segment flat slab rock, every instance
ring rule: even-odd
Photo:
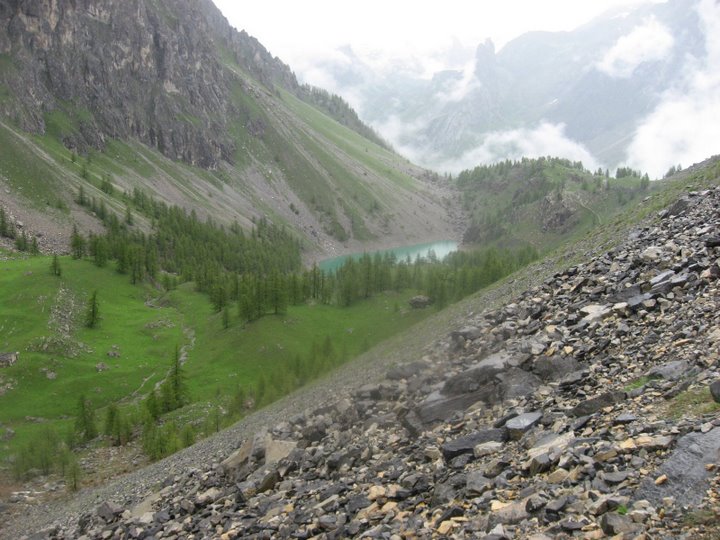
[[[433,392],[417,406],[416,411],[417,416],[423,423],[428,424],[438,421],[443,421],[447,419],[457,412],[465,410],[476,402],[486,400],[489,393],[494,393],[489,385],[485,385],[484,387],[475,392],[467,393],[454,396],[447,396],[438,391]]]
[[[705,434],[699,433],[691,433],[679,439],[676,447],[667,461],[661,465],[654,475],[645,479],[636,492],[634,499],[639,500],[646,499],[656,505],[661,503],[664,497],[674,497],[677,502],[684,506],[694,506],[701,502],[709,486],[709,477],[711,473],[705,468],[706,464],[716,463],[720,461],[720,428],[715,428]],[[657,486],[654,480],[662,475],[666,475],[669,480]]]
[[[446,460],[450,460],[460,455],[473,453],[476,446],[480,444],[493,441],[498,442],[506,442],[506,431],[499,429],[489,429],[478,431],[466,436],[444,443],[441,449]]]
[[[587,416],[595,413],[606,407],[616,404],[626,399],[626,395],[625,392],[608,392],[596,397],[581,402],[570,411],[570,415],[576,417]]]
[[[535,411],[533,412],[525,413],[511,419],[506,422],[505,426],[511,439],[519,439],[529,430],[538,424],[543,417],[543,413],[539,411]]]
[[[662,364],[662,365],[651,368],[646,374],[647,377],[653,379],[662,379],[674,381],[679,379],[686,375],[689,368],[688,362],[681,360],[677,360]]]

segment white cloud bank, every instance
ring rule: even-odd
[[[462,76],[457,79],[451,81],[446,84],[444,90],[435,94],[435,98],[443,103],[458,102],[463,100],[473,91],[481,87],[482,85],[475,75],[475,62],[473,61],[465,66],[462,71]]]
[[[713,0],[701,0],[697,8],[702,22],[706,45],[706,57],[689,62],[685,75],[679,85],[666,93],[657,108],[641,123],[627,152],[627,161],[632,167],[646,171],[654,178],[662,177],[671,166],[679,164],[688,166],[720,152],[720,5]]]
[[[663,60],[671,50],[674,44],[674,39],[668,28],[652,17],[626,35],[619,38],[616,42],[606,53],[602,59],[596,66],[598,70],[614,78],[629,78],[638,66],[646,62]]]
[[[492,163],[507,159],[518,160],[523,157],[534,158],[546,156],[561,157],[575,161],[581,161],[585,167],[594,170],[598,168],[599,164],[589,151],[582,145],[566,136],[564,132],[565,126],[561,124],[554,124],[545,122],[533,129],[520,129],[504,131],[491,132],[484,135],[482,143],[475,148],[463,154],[460,158],[449,160],[439,163],[427,163],[442,171],[454,173],[473,168],[478,165]]]

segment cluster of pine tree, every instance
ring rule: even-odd
[[[138,189],[125,196],[127,202],[125,219],[121,220],[112,212],[107,210],[102,199],[99,203],[93,198],[88,198],[81,189],[76,202],[92,210],[104,223],[108,232],[103,235],[92,235],[87,239],[74,228],[71,238],[71,251],[74,259],[89,255],[98,266],[104,266],[111,260],[115,261],[117,271],[129,275],[132,283],[139,283],[146,279],[157,280],[161,269],[171,276],[176,276],[172,284],[165,279],[169,289],[179,280],[194,282],[197,290],[212,295],[219,310],[226,304],[225,292],[238,274],[263,281],[263,290],[273,290],[272,283],[277,277],[299,269],[301,261],[299,241],[282,228],[260,218],[248,235],[235,223],[227,229],[211,220],[200,221],[194,211],[188,213],[182,209],[159,202]],[[131,206],[151,220],[153,230],[148,234],[132,229],[133,221]]]
[[[527,179],[543,173],[547,166],[557,165],[580,172],[588,172],[581,161],[573,162],[565,158],[549,157],[541,157],[539,158],[523,158],[519,160],[505,160],[494,164],[482,165],[460,172],[457,177],[457,183],[462,188],[474,183],[484,183],[505,182],[509,176],[519,179]]]
[[[439,309],[451,302],[459,300],[471,294],[526,265],[538,257],[536,250],[526,247],[517,249],[506,249],[490,248],[466,252],[459,251],[451,254],[441,261],[431,253],[426,259],[406,260],[397,261],[393,255],[364,255],[358,260],[348,259],[335,275],[324,278],[326,285],[334,288],[333,296],[339,305],[347,306],[360,299],[367,298],[379,292],[387,290],[401,291],[409,289],[424,292]]]
[[[47,475],[54,472],[65,477],[68,488],[73,491],[78,490],[80,477],[80,467],[76,455],[73,453],[71,443],[62,439],[54,429],[46,427],[31,440],[25,443],[13,457],[12,462],[12,469],[14,476],[18,479],[24,479],[37,474]]]
[[[4,209],[0,206],[0,237],[15,239],[15,230],[13,225],[10,221]]]
[[[78,201],[104,217],[108,233],[85,238],[75,229],[71,238],[71,248],[74,258],[90,255],[97,266],[105,266],[109,260],[115,260],[117,272],[129,274],[132,283],[157,279],[163,269],[163,282],[168,290],[179,282],[192,281],[198,291],[208,294],[216,312],[222,312],[225,326],[229,325],[231,307],[236,306],[237,316],[244,322],[254,321],[267,314],[284,313],[289,305],[298,305],[309,301],[346,306],[382,291],[414,289],[427,292],[439,307],[469,294],[514,270],[537,255],[525,249],[520,255],[517,251],[486,250],[472,257],[455,257],[446,262],[436,260],[398,261],[392,255],[366,254],[356,260],[351,258],[336,272],[324,273],[316,267],[300,271],[300,243],[284,229],[261,218],[248,235],[235,223],[226,229],[210,220],[200,221],[194,213],[159,202],[138,189],[125,195],[127,206],[126,217],[131,216],[130,207],[152,220],[152,233],[146,234],[129,228],[128,219],[121,221],[112,212],[102,211],[105,206],[79,192]],[[541,160],[523,160],[524,166],[533,167]]]

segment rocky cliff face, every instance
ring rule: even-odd
[[[233,30],[211,1],[175,0],[171,2],[109,0],[47,1],[14,0],[0,5],[0,53],[5,56],[0,81],[15,99],[0,102],[3,114],[17,121],[24,129],[37,133],[45,133],[45,115],[57,110],[79,122],[78,131],[64,135],[66,146],[82,150],[89,146],[101,148],[107,137],[125,139],[132,137],[157,148],[166,156],[208,168],[214,168],[220,160],[232,161],[235,148],[228,134],[227,120],[239,116],[230,99],[233,76],[220,61],[222,54],[238,64],[258,80],[268,85],[276,83],[291,89],[298,85],[289,68],[273,57],[253,37]]]
[[[231,446],[238,449],[219,463],[197,463],[195,470],[175,474],[140,506],[128,505],[122,495],[102,503],[70,526],[44,530],[50,538],[118,538],[171,537],[204,538],[534,538],[698,538],[717,533],[720,441],[720,262],[720,188],[687,195],[635,230],[617,248],[560,272],[497,308],[472,315],[445,339],[435,344],[424,358],[391,369],[382,383],[366,385],[315,410],[298,413]]]

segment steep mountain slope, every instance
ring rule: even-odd
[[[706,27],[698,12],[699,1],[672,0],[662,3],[646,4],[631,10],[610,12],[571,32],[531,32],[513,40],[497,51],[491,41],[480,44],[464,71],[450,70],[435,73],[431,78],[408,67],[379,72],[371,69],[362,56],[347,49],[338,52],[343,61],[319,61],[317,66],[335,79],[337,91],[351,95],[364,118],[420,163],[448,170],[458,170],[458,160],[463,159],[461,167],[508,158],[516,158],[545,148],[544,154],[559,155],[559,147],[567,153],[561,156],[578,160],[581,145],[598,162],[611,167],[627,162],[627,150],[637,128],[671,90],[680,88],[689,74],[711,56],[712,30]],[[556,132],[554,152],[547,136],[533,144],[526,142],[542,124],[565,127]],[[563,146],[557,142],[560,135],[566,138]]]
[[[545,260],[457,308],[453,323],[443,314],[427,323],[427,335],[394,345],[406,362],[387,370],[387,350],[354,366],[211,439],[103,489],[81,494],[68,505],[29,513],[7,533],[45,528],[40,534],[53,538],[166,536],[237,537],[347,537],[420,536],[430,538],[541,538],[604,537],[714,538],[718,535],[717,457],[720,446],[720,336],[717,332],[720,273],[719,164],[715,160],[689,172],[665,193],[656,194],[583,243],[569,246],[554,260]],[[687,186],[700,189],[677,199],[671,196]]]
[[[0,137],[3,141],[0,180],[6,187],[5,206],[34,233],[43,233],[43,243],[67,233],[68,225],[60,225],[60,234],[35,213],[36,208],[55,207],[53,214],[61,224],[80,217],[72,200],[81,186],[113,209],[123,208],[122,192],[139,188],[164,201],[183,206],[228,224],[236,220],[245,225],[264,215],[293,226],[307,240],[327,250],[376,241],[400,242],[453,235],[433,177],[379,145],[380,141],[341,100],[299,85],[287,66],[269,54],[254,38],[232,29],[211,1],[81,1],[33,2],[21,0],[0,4]],[[114,196],[96,189],[108,178],[119,189]],[[342,125],[306,103],[314,103],[348,127]],[[428,211],[419,217],[415,209],[423,204]]]

